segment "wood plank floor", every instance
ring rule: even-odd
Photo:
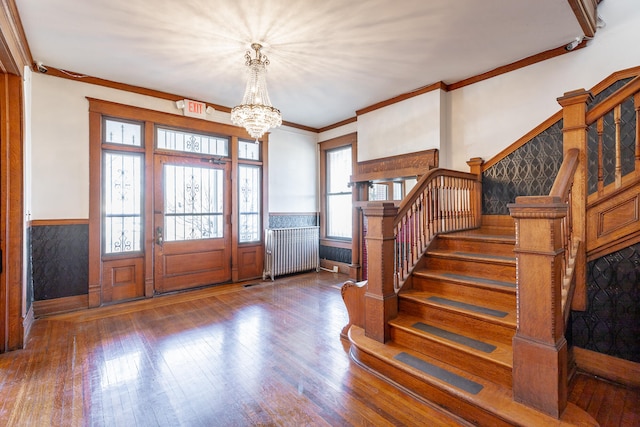
[[[339,338],[340,329],[348,322],[338,286],[346,279],[343,275],[319,272],[245,285],[226,285],[41,319],[35,322],[25,349],[0,356],[0,425],[18,426],[303,426],[465,425],[461,421],[389,385],[349,360],[347,344]],[[581,399],[587,410],[605,426],[636,425],[640,403],[637,393],[606,384],[602,392],[586,378],[571,390],[572,402]],[[619,416],[612,416],[613,407]]]

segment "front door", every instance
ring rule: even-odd
[[[214,164],[204,162],[198,158],[163,155],[155,155],[154,172],[154,271],[155,291],[160,293],[190,288],[205,285],[231,281],[230,170],[228,163]]]

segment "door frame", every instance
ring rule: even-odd
[[[89,240],[88,307],[97,307],[102,305],[102,251],[101,244],[102,236],[101,223],[102,135],[102,116],[144,122],[145,160],[145,192],[152,191],[153,173],[155,149],[154,145],[156,125],[190,130],[191,131],[230,137],[229,158],[231,165],[231,263],[232,282],[259,278],[262,274],[256,274],[242,265],[243,259],[262,259],[264,248],[264,241],[242,244],[237,243],[239,234],[237,216],[238,196],[237,180],[238,166],[238,140],[253,140],[244,129],[235,126],[163,112],[87,97],[89,104],[89,155],[90,159]],[[154,194],[148,194],[144,199],[144,238],[143,242],[144,262],[144,297],[148,298],[154,296],[154,264],[153,257],[155,241],[153,230],[154,222],[153,206]],[[267,164],[268,142],[268,133],[260,139],[262,151],[262,229],[268,225],[268,169]],[[248,251],[253,251],[254,257],[240,256]],[[246,271],[251,271],[251,276],[242,275]],[[166,102],[174,103],[179,97]],[[158,150],[162,153],[166,154],[165,150]],[[216,156],[207,156],[212,159]]]

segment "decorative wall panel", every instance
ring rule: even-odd
[[[563,159],[562,148],[562,119],[533,138],[487,170],[483,172],[483,199],[482,204],[483,214],[492,215],[510,215],[506,204],[515,202],[516,196],[528,196],[547,195],[550,191]]]
[[[600,258],[588,263],[587,277],[588,309],[584,312],[571,312],[571,335],[572,344],[589,350],[640,363],[640,243]]]
[[[320,245],[320,258],[343,263],[351,264],[352,260],[351,253],[351,249],[349,249]]]
[[[88,294],[88,224],[73,224],[71,225],[49,225],[35,226],[31,228],[31,249],[34,299],[37,301],[72,296]]]
[[[269,224],[268,228],[274,229],[279,228],[285,228],[302,227],[315,226],[319,225],[317,219],[317,214],[269,214]]]

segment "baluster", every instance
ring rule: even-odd
[[[597,184],[597,190],[599,195],[602,195],[604,190],[603,175],[603,140],[604,122],[604,118],[602,117],[597,120],[598,149],[597,154],[598,167]]]
[[[615,187],[619,188],[621,185],[622,170],[621,165],[621,106],[619,103],[614,109],[615,135],[615,149],[616,153],[615,176]]]

